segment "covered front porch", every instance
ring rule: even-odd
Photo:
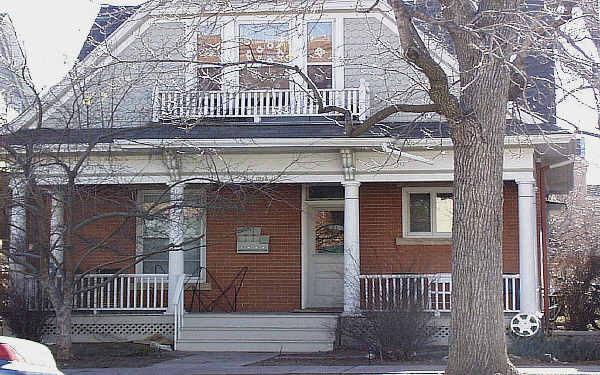
[[[163,258],[144,259],[124,273],[108,269],[78,277],[73,304],[74,310],[99,324],[110,317],[130,315],[125,321],[132,325],[139,316],[160,316],[161,321],[168,320],[176,341],[194,331],[189,325],[196,315],[225,314],[254,317],[327,311],[355,315],[367,310],[386,310],[411,302],[422,303],[424,309],[443,318],[452,309],[451,250],[451,233],[441,215],[451,213],[452,189],[452,152],[448,148],[441,153],[416,145],[410,156],[391,161],[389,152],[378,151],[384,141],[380,138],[351,139],[325,138],[302,140],[287,139],[255,139],[247,143],[223,141],[217,164],[206,166],[208,157],[196,150],[215,144],[206,140],[173,141],[164,147],[192,150],[189,154],[165,153],[154,159],[147,157],[146,143],[160,142],[152,139],[141,142],[118,141],[124,157],[113,162],[126,173],[114,180],[99,178],[93,169],[77,183],[87,186],[100,204],[90,204],[90,214],[116,207],[139,207],[156,202],[157,194],[164,209],[160,236],[152,236],[142,217],[130,220],[119,226],[121,236],[88,265],[83,263],[82,272],[100,264],[114,263],[115,249],[124,257],[139,257],[146,254],[144,240],[174,247]],[[506,151],[504,176],[503,299],[504,310],[508,315],[521,311],[536,313],[540,311],[542,263],[539,239],[537,186],[543,190],[537,175],[534,149],[524,149],[518,144],[519,155],[513,154],[517,146]],[[223,184],[262,186],[271,194],[247,200],[243,215],[214,210],[202,204],[216,183],[212,180],[217,172],[227,177]],[[57,259],[61,259],[62,201],[59,196],[52,199],[50,222],[52,241],[57,244]],[[22,210],[14,209],[11,215],[10,240],[24,238],[27,218]],[[82,238],[102,239],[116,230],[116,223],[98,222],[80,234]],[[191,220],[194,226],[189,234],[203,239],[197,243],[198,255],[192,263],[183,249],[187,240],[185,224]],[[182,206],[190,196],[199,204],[198,210],[185,210]],[[197,264],[207,271],[194,276],[189,273]],[[249,269],[245,277],[236,277],[245,266]],[[215,274],[215,282],[208,277],[208,270]],[[18,197],[20,190],[12,189],[13,194]]]

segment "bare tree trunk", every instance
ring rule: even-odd
[[[502,207],[504,138],[506,125],[505,117],[508,94],[507,72],[499,62],[493,60],[478,71],[476,77],[471,76],[472,84],[461,95],[461,106],[469,115],[461,121],[454,123],[452,137],[455,149],[454,162],[454,205],[452,276],[453,287],[452,291],[451,338],[448,368],[445,374],[509,374],[517,372],[508,359],[506,350],[502,298],[502,238],[503,224]]]
[[[56,308],[56,321],[58,334],[57,339],[57,344],[58,350],[57,357],[62,360],[68,360],[73,357],[72,348],[71,328],[72,318],[73,300],[74,282],[76,270],[74,269],[72,249],[73,237],[72,228],[72,224],[74,216],[74,210],[75,178],[73,174],[69,174],[68,182],[65,187],[64,202],[65,207],[64,212],[64,221],[67,227],[64,233],[63,244],[63,251],[62,282],[58,285],[62,298],[60,308]]]
[[[60,360],[69,360],[73,358],[72,349],[71,327],[72,309],[70,305],[63,306],[59,309],[56,309],[56,317],[57,335],[56,339],[57,349],[56,357]]]

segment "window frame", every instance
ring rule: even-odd
[[[225,68],[217,64],[223,63],[223,46],[226,35],[224,26],[222,23],[216,22],[212,26],[218,29],[220,37],[220,46],[218,60],[220,61],[216,63],[198,61],[199,54],[198,45],[198,41],[200,34],[200,26],[196,24],[194,30],[195,36],[194,58],[197,63],[197,65],[193,68],[195,76],[192,81],[199,92],[221,92],[224,90],[225,80]],[[200,90],[200,73],[202,69],[215,69],[220,70],[218,75],[219,79],[213,84],[218,84],[219,88],[218,90]]]
[[[330,22],[332,26],[332,55],[331,68],[332,90],[341,90],[345,88],[344,64],[340,64],[344,57],[343,38],[343,15],[334,15],[330,14],[324,17],[310,16],[299,22],[278,20],[277,18],[251,16],[247,15],[222,17],[215,24],[220,27],[222,48],[221,59],[222,63],[233,62],[239,62],[240,24],[288,23],[289,52],[292,57],[290,64],[299,66],[308,74],[308,23],[315,22]],[[230,66],[222,68],[221,75],[221,92],[235,91],[240,88],[240,67]],[[194,26],[199,22],[199,18],[194,18],[186,22],[187,32],[194,32],[193,43],[187,43],[189,55],[197,59],[197,42],[198,28]],[[192,69],[186,69],[186,88],[193,91],[198,86],[197,81],[198,75],[197,66]],[[294,90],[297,85],[306,88],[306,83],[292,72],[289,77],[289,90]],[[200,67],[211,67],[210,63],[199,64]],[[252,64],[250,66],[257,67]]]
[[[206,247],[207,225],[207,219],[206,210],[204,207],[202,215],[202,225],[199,231],[200,240],[199,249],[199,267],[206,267]],[[135,252],[137,256],[143,255],[144,229],[144,218],[136,218],[136,247]],[[145,189],[137,191],[137,201],[139,205],[144,205],[144,195],[161,195],[170,196],[169,190]],[[204,203],[206,195],[203,189],[193,188],[195,189],[185,189],[184,193],[184,197],[187,195],[195,195],[200,197]],[[206,272],[201,272],[201,277],[197,277],[186,274],[186,282],[206,282]],[[144,274],[143,269],[143,264],[145,260],[143,260],[135,264],[135,270],[136,274]],[[165,275],[169,275],[168,264],[167,260],[167,269]],[[185,263],[185,254],[184,256],[184,265]]]
[[[436,227],[437,223],[437,212],[436,195],[439,193],[453,193],[453,187],[406,187],[402,189],[402,216],[403,238],[452,238],[452,232],[438,232]],[[430,197],[430,208],[431,232],[410,232],[410,193],[421,194],[428,193]]]
[[[271,20],[270,19],[252,18],[243,17],[236,20],[234,25],[235,29],[235,34],[232,36],[237,45],[235,50],[237,62],[242,62],[240,50],[242,45],[242,41],[245,37],[241,33],[242,26],[267,26],[274,24],[285,25],[287,34],[288,56],[289,56],[293,53],[294,33],[294,25],[289,21],[279,20],[275,19]],[[243,91],[254,91],[277,90],[289,90],[293,88],[293,74],[288,71],[284,72],[287,76],[286,82],[288,86],[287,88],[261,88],[245,87],[242,83],[242,71],[245,69],[275,68],[268,65],[253,63],[248,63],[246,66],[239,65],[235,71],[237,87]],[[285,64],[287,61],[276,61]]]
[[[336,57],[336,30],[336,20],[332,18],[321,18],[317,19],[306,19],[303,24],[304,46],[303,44],[304,52],[304,59],[305,73],[309,75],[309,67],[314,66],[329,66],[331,69],[331,88],[327,89],[319,89],[322,90],[333,90],[337,89],[336,78],[336,71],[334,61]],[[310,31],[308,26],[312,23],[331,23],[331,61],[327,62],[309,62],[309,37]]]

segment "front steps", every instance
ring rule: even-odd
[[[190,313],[183,316],[183,326],[180,332],[176,350],[191,351],[240,351],[263,352],[301,352],[332,351],[335,338],[335,330],[337,323],[337,314],[289,313]]]

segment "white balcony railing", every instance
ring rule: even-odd
[[[384,310],[399,306],[409,301],[423,303],[426,311],[449,312],[451,308],[451,299],[452,283],[450,274],[390,274],[388,275],[360,275],[361,301],[361,308],[365,310]],[[503,303],[505,312],[519,312],[519,275],[503,275]]]
[[[123,274],[116,276],[109,274],[90,274],[79,279],[74,287],[73,309],[81,311],[109,311],[125,310],[130,311],[141,310],[145,311],[152,310],[166,310],[168,305],[167,295],[168,291],[168,274]],[[33,278],[28,278],[25,284],[30,308],[43,303],[45,308],[50,308],[49,302],[39,287],[39,282]]]
[[[319,115],[317,101],[311,91],[288,89],[265,89],[233,92],[219,91],[209,91],[187,92],[155,90],[153,101],[153,121],[173,119],[187,119],[233,117],[303,116]],[[349,110],[352,115],[362,119],[366,118],[370,104],[369,91],[368,85],[361,82],[360,88],[336,89],[323,89],[319,90],[325,106],[333,105]]]

